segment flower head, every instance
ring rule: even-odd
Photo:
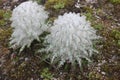
[[[12,23],[11,26],[14,28],[13,33],[11,37],[11,42],[10,40],[11,47],[14,47],[15,45],[21,47],[21,48],[20,52],[21,51],[23,50],[25,46],[29,47],[34,39],[40,40],[39,39],[39,35],[43,33],[43,30],[44,32],[47,28],[47,24],[46,26],[45,22],[48,17],[48,12],[44,11],[44,7],[42,5],[38,5],[36,2],[30,1],[26,1],[28,2],[24,2],[19,5],[19,6],[14,9],[12,15],[11,19]]]
[[[46,42],[50,44],[49,45],[45,50],[48,52],[52,52],[53,53],[48,56],[50,57],[52,62],[56,61],[60,62],[60,66],[64,64],[67,61],[71,62],[72,64],[76,62],[77,61],[81,67],[81,59],[84,58],[89,61],[90,61],[89,57],[90,59],[91,55],[97,50],[93,49],[93,40],[98,39],[98,36],[96,34],[96,30],[94,30],[91,26],[89,21],[86,21],[86,17],[83,15],[84,16],[80,16],[80,14],[72,13],[66,13],[62,16],[59,16],[58,19],[55,20],[52,27],[50,29],[51,34],[49,34],[46,38]]]

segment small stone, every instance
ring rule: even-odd
[[[26,61],[30,60],[26,57],[25,60]]]
[[[106,73],[105,72],[101,72],[101,74],[105,75]]]

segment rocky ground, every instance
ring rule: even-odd
[[[52,3],[48,2],[51,0],[42,0],[41,4],[46,6],[46,10],[50,12],[50,16],[49,20],[53,21],[58,15],[58,14],[62,14],[66,12],[74,12],[78,13],[78,12],[86,15],[88,20],[90,21],[93,27],[97,30],[97,34],[101,36],[103,38],[95,43],[98,45],[96,47],[99,52],[99,54],[93,56],[93,61],[94,62],[89,65],[85,65],[88,63],[84,62],[83,63],[83,68],[79,69],[76,64],[76,68],[70,67],[70,63],[66,63],[62,68],[58,69],[55,65],[51,65],[49,61],[50,60],[45,60],[41,59],[41,55],[39,54],[34,54],[35,50],[31,50],[34,49],[32,48],[37,49],[37,45],[36,47],[37,42],[35,40],[33,43],[31,48],[30,49],[26,49],[20,54],[18,54],[18,50],[16,48],[16,50],[9,48],[9,39],[12,32],[12,30],[10,26],[11,22],[9,20],[11,16],[12,10],[18,5],[27,0],[1,0],[0,3],[0,80],[119,80],[120,78],[120,4],[119,0],[115,2],[111,0],[82,0],[77,5],[77,0],[71,0],[67,2],[65,8],[59,8],[59,7],[55,9],[50,6],[55,5],[56,5],[58,0],[52,0],[56,2]],[[36,1],[40,2],[40,0]]]

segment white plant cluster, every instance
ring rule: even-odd
[[[48,17],[48,12],[44,11],[44,7],[42,5],[38,5],[36,2],[30,1],[26,1],[28,2],[24,2],[19,5],[19,6],[14,9],[12,15],[11,19],[12,23],[11,26],[14,28],[13,33],[11,37],[11,39],[10,43],[11,47],[18,46],[22,49],[19,51],[22,51],[25,47],[25,46],[29,47],[34,39],[40,40],[39,39],[39,35],[43,33],[43,30],[44,32],[47,28],[47,24],[46,26],[45,22]]]
[[[46,41],[44,42],[49,43],[49,46],[45,47],[47,48],[40,51],[47,51],[48,53],[51,52],[51,54],[48,54],[50,59],[52,63],[57,62],[59,62],[59,66],[63,65],[66,61],[68,61],[73,64],[77,61],[79,64],[80,67],[81,65],[81,59],[84,58],[89,61],[91,60],[89,59],[94,52],[96,52],[96,51],[93,47],[93,40],[100,38],[96,35],[96,30],[94,30],[91,26],[90,22],[86,21],[86,17],[83,15],[84,16],[80,16],[80,14],[72,13],[66,13],[62,16],[59,16],[58,19],[55,20],[52,27],[50,29],[51,34],[50,34],[46,36]]]

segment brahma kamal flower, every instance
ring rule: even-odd
[[[41,5],[39,5],[35,2],[31,1],[27,1],[22,3],[13,10],[11,19],[10,19],[12,22],[11,26],[13,27],[13,32],[11,36],[11,40],[10,43],[11,47],[13,47],[17,46],[21,48],[20,51],[22,51],[26,46],[29,47],[34,39],[39,40],[39,36],[47,29],[46,21],[48,17],[48,12],[43,9],[45,8]]]
[[[44,49],[40,51],[46,51],[48,54],[48,58],[50,58],[52,63],[56,62],[60,62],[59,63],[58,67],[59,66],[63,65],[66,61],[68,61],[73,64],[77,61],[79,65],[80,66],[81,66],[81,62],[82,58],[84,58],[90,62],[91,61],[90,58],[92,55],[92,54],[97,52],[98,51],[93,48],[93,41],[100,38],[96,34],[96,30],[92,27],[91,26],[90,22],[86,20],[86,16],[82,15],[80,16],[79,12],[78,14],[70,12],[71,13],[65,13],[64,15],[57,17],[59,18],[55,20],[52,27],[50,29],[50,33],[52,34],[47,35],[45,39],[45,43],[49,43],[49,45]]]

